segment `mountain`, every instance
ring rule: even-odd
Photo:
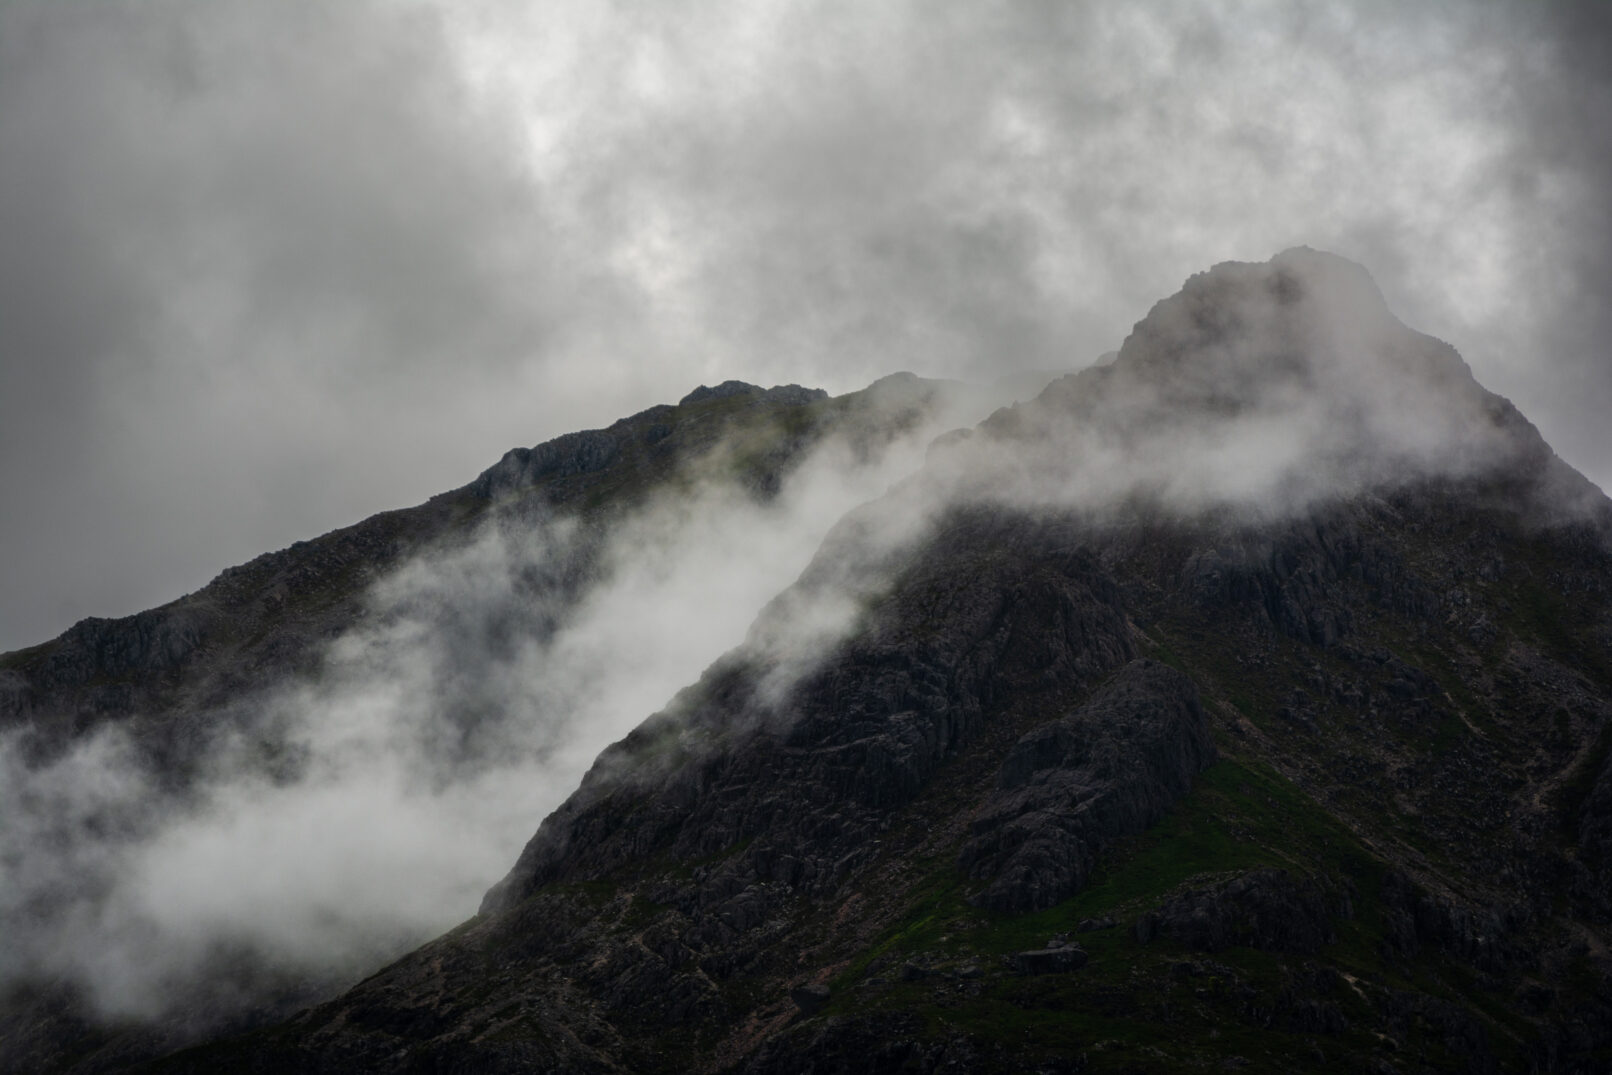
[[[736,381],[692,391],[677,407],[661,405],[599,430],[569,434],[530,449],[514,449],[469,484],[410,509],[388,512],[225,571],[202,590],[154,610],[121,619],[86,618],[53,641],[0,657],[0,727],[26,726],[32,752],[48,754],[100,722],[208,710],[237,695],[319,662],[318,642],[361,617],[367,583],[432,546],[460,542],[488,523],[530,527],[561,514],[576,515],[598,531],[666,485],[689,486],[703,476],[700,469],[718,464],[757,499],[767,499],[823,439],[843,435],[863,458],[871,458],[940,408],[957,406],[958,386],[904,375],[832,401],[822,391],[786,386],[765,390]],[[596,541],[541,583],[573,598],[595,567]]]
[[[1219,264],[1149,311],[1114,357],[931,444],[923,467],[835,523],[804,572],[760,609],[744,641],[598,757],[464,924],[288,1020],[167,1055],[151,1071],[1269,1071],[1606,1071],[1612,1055],[1612,502],[1558,458],[1510,403],[1481,388],[1454,350],[1397,322],[1360,266],[1302,247],[1260,264]],[[39,1066],[113,1068],[134,1054],[91,1056],[37,1034]],[[488,473],[526,474],[521,457]]]
[[[911,467],[935,432],[986,413],[1020,388],[922,380],[907,373],[839,398],[793,385],[766,389],[731,380],[613,424],[511,452],[465,487],[227,570],[201,591],[132,618],[84,620],[54,641],[0,658],[0,933],[0,1069],[119,1064],[227,1029],[255,1025],[321,999],[460,920],[513,857],[532,822],[569,792],[592,755],[737,639],[758,604],[800,571],[827,522]],[[703,622],[638,655],[658,616],[693,613]]]

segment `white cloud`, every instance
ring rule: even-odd
[[[9,981],[42,971],[75,980],[109,1017],[170,1018],[201,1003],[226,1016],[262,995],[244,969],[337,985],[470,916],[487,888],[505,873],[542,817],[570,794],[602,748],[623,736],[746,635],[757,609],[799,576],[834,521],[919,465],[930,437],[960,420],[977,421],[988,405],[960,398],[966,413],[943,409],[882,451],[859,453],[841,438],[826,439],[765,504],[736,484],[720,454],[694,468],[695,479],[601,525],[567,516],[492,522],[466,543],[417,558],[374,584],[365,619],[329,644],[323,669],[191,724],[212,733],[195,786],[175,791],[120,728],[101,730],[49,765],[29,767],[19,741],[0,742],[5,828],[0,831],[0,927],[10,939],[0,978]],[[564,601],[554,580],[582,565],[590,574],[578,601]],[[827,620],[791,644],[794,653],[844,626]]]

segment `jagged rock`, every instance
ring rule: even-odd
[[[1608,777],[1608,513],[1562,525],[1568,473],[1509,404],[1480,390],[1450,349],[1401,327],[1352,271],[1303,250],[1261,266],[1219,266],[1154,311],[1112,363],[1069,377],[934,454],[926,471],[840,523],[798,584],[762,613],[749,640],[602,757],[580,790],[546,820],[476,919],[279,1028],[165,1060],[166,1070],[485,1070],[858,1072],[1334,1067],[1340,1070],[1596,1070],[1612,1040],[1607,970],[1590,944],[1604,913]],[[1020,471],[1068,478],[1103,432],[1133,436],[1107,463],[1134,460],[1187,427],[1214,430],[1313,390],[1320,404],[1303,446],[1329,485],[1319,492],[1306,469],[1255,512],[1180,509],[1145,490],[1094,511],[996,496]],[[768,416],[763,391],[741,383],[691,395],[694,432],[669,407],[551,449],[512,455],[497,496],[559,504],[703,446],[692,433],[748,413],[817,433],[817,415]],[[1013,911],[1051,906],[1086,885],[1096,866],[1120,883],[1088,890],[1087,933],[1142,912],[1133,937],[1098,937],[1105,956],[1058,980],[1016,980],[973,960],[1027,943]],[[1419,471],[1415,443],[1373,440],[1382,386],[1453,426],[1463,454],[1455,473]],[[792,614],[825,592],[843,599],[849,621],[778,684]],[[324,545],[273,562],[290,600],[340,567]],[[989,967],[1053,973],[1085,960],[1063,934]],[[851,1014],[826,1015],[812,986],[861,966]],[[1372,376],[1356,377],[1349,348],[1310,346],[1312,331],[1340,313]],[[923,537],[882,551],[876,540],[918,517],[934,522]],[[1247,947],[1276,954],[1218,962],[1179,951]],[[926,494],[961,490],[978,496],[932,518]],[[3,689],[22,708],[37,685],[31,666]],[[1182,884],[1207,848],[1234,858]],[[794,458],[808,443],[798,428],[770,444]],[[950,471],[982,459],[986,479],[971,486]],[[913,383],[898,376],[880,390],[899,398]],[[1225,763],[1193,790],[1217,750]]]
[[[761,401],[793,405],[798,405],[828,398],[828,393],[822,389],[810,389],[794,384],[763,389],[759,386],[736,380],[729,380],[715,387],[699,386],[679,401],[679,406],[711,400],[742,395],[752,396]],[[881,382],[875,382],[874,388]]]
[[[1578,812],[1577,825],[1577,840],[1582,858],[1584,872],[1575,889],[1580,898],[1604,922],[1612,921],[1612,753],[1609,753],[1590,787]]]
[[[499,462],[479,476],[471,487],[474,495],[482,499],[493,499],[551,478],[563,478],[598,472],[610,466],[620,454],[626,434],[612,429],[567,434],[532,448],[516,448],[506,453]]]
[[[1384,945],[1389,952],[1402,958],[1413,956],[1425,946],[1454,954],[1481,970],[1493,973],[1505,972],[1523,957],[1514,939],[1524,923],[1524,916],[1516,909],[1460,906],[1423,890],[1402,872],[1396,870],[1385,875],[1381,886]]]
[[[1204,889],[1188,891],[1139,919],[1134,933],[1143,943],[1162,935],[1195,950],[1216,952],[1235,945],[1271,951],[1314,952],[1335,939],[1334,919],[1340,915],[1345,905],[1315,878],[1295,879],[1285,870],[1267,869],[1253,871]]]
[[[1145,658],[1131,663],[1079,710],[1064,719],[1043,725],[1020,739],[1002,764],[996,791],[972,825],[972,837],[959,854],[959,864],[971,877],[991,881],[975,901],[998,912],[1046,909],[1080,890],[1101,850],[1120,837],[1144,830],[1190,788],[1192,777],[1213,762],[1215,754],[1195,687],[1183,673]]]
[[[782,733],[767,732],[766,705],[742,656],[707,672],[680,712],[653,718],[603,755],[576,795],[545,821],[510,874],[483,902],[483,911],[494,911],[563,876],[604,872],[661,847],[676,855],[707,856],[753,836],[755,841],[732,867],[747,876],[807,891],[824,891],[864,864],[882,819],[914,797],[947,757],[978,735],[986,699],[1017,686],[1039,689],[1087,683],[1133,655],[1115,591],[1099,564],[1064,545],[1062,526],[964,513],[906,574],[905,584],[870,616],[863,630],[796,687],[790,699],[792,721]],[[694,754],[667,772],[657,769],[686,734],[732,738],[733,746],[716,755]],[[1180,683],[1147,661],[1134,673],[1146,682]],[[652,811],[634,809],[647,786],[659,788]],[[836,804],[835,812],[799,810],[801,802]],[[637,771],[625,785],[616,774]]]
[[[147,611],[124,619],[84,618],[63,635],[60,644],[49,656],[48,673],[56,683],[80,684],[97,675],[117,676],[133,672],[151,674],[172,671],[205,642],[206,620],[200,613],[187,609],[168,611]]]

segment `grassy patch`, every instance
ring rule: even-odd
[[[1266,866],[1285,867],[1303,875],[1319,864],[1363,882],[1375,879],[1381,869],[1340,825],[1281,775],[1263,767],[1225,758],[1199,776],[1193,789],[1151,830],[1108,847],[1087,886],[1074,897],[1044,911],[1019,915],[983,911],[967,902],[975,886],[960,875],[949,858],[936,858],[904,915],[839,977],[840,986],[859,981],[877,959],[890,963],[921,953],[950,959],[973,956],[990,959],[1045,944],[1054,933],[1072,932],[1083,919],[1133,917],[1193,878]],[[1120,956],[1127,947],[1128,930],[1119,928],[1080,935],[1096,963],[1109,954]]]

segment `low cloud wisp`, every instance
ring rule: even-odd
[[[330,643],[319,675],[292,680],[194,723],[212,729],[195,782],[181,790],[152,768],[122,726],[103,727],[47,766],[30,769],[17,740],[0,741],[0,862],[0,929],[7,935],[0,982],[63,978],[82,988],[103,1018],[219,1022],[276,995],[312,997],[435,935],[473,913],[484,891],[505,872],[540,818],[569,794],[602,748],[625,734],[744,637],[758,607],[797,578],[835,519],[920,465],[926,444],[957,415],[946,412],[874,455],[831,436],[763,503],[730,478],[705,477],[689,489],[661,495],[599,530],[572,517],[491,521],[470,543],[413,560],[374,585],[361,623]],[[532,580],[585,552],[595,576],[576,604],[561,604]]]
[[[1556,459],[1517,411],[1479,386],[1455,350],[1398,322],[1363,269],[1335,256],[1297,248],[1263,264],[1221,264],[1152,309],[1112,362],[1057,380],[1035,400],[997,411],[976,428],[935,439],[958,415],[927,421],[873,459],[830,437],[763,503],[713,464],[692,488],[665,492],[600,529],[571,517],[494,519],[466,545],[413,560],[374,585],[363,620],[329,645],[323,671],[237,702],[237,714],[218,714],[199,780],[180,792],[149,768],[122,728],[99,730],[52,764],[30,770],[13,743],[0,743],[0,807],[11,823],[0,835],[0,921],[11,938],[0,973],[8,983],[41,976],[76,982],[103,1017],[218,1023],[272,996],[311,998],[458,922],[509,866],[539,820],[570,794],[598,755],[736,646],[765,673],[757,696],[787,720],[789,688],[853,628],[863,598],[881,588],[934,521],[961,504],[1111,518],[1140,502],[1184,516],[1228,510],[1241,519],[1283,517],[1335,496],[1518,465],[1550,476],[1548,513],[1569,514],[1600,498]],[[586,554],[597,575],[575,604],[555,604],[533,580]]]

